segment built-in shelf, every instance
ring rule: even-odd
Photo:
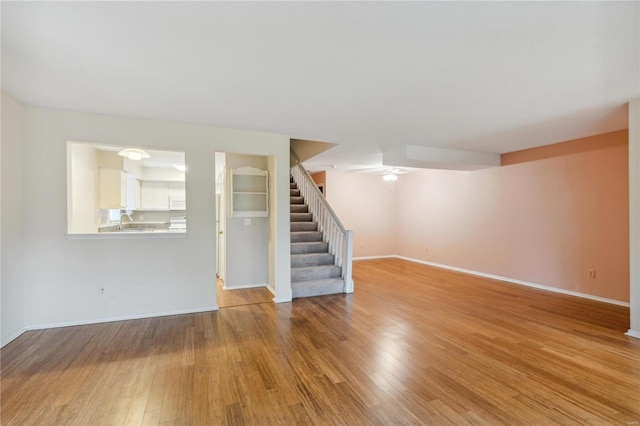
[[[234,168],[231,174],[231,188],[232,192],[231,213],[231,217],[268,217],[268,204],[269,200],[268,193],[268,171],[250,167]]]

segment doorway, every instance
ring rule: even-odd
[[[255,161],[257,166],[262,164],[259,159],[252,159],[257,156],[241,156],[229,153],[232,163],[228,163],[227,153],[215,152],[216,221],[216,246],[217,250],[216,267],[216,286],[217,304],[219,308],[225,308],[260,303],[271,303],[274,295],[266,288],[266,279],[263,285],[254,286],[251,282],[247,283],[238,280],[237,270],[240,268],[259,269],[257,265],[248,260],[246,264],[238,265],[238,259],[251,259],[252,242],[260,241],[259,234],[252,239],[251,232],[258,228],[258,223],[254,223],[255,227],[246,226],[246,219],[242,220],[243,226],[239,228],[237,223],[239,219],[231,215],[232,194],[230,190],[231,182],[231,169],[237,167],[243,160],[248,162]],[[231,278],[231,285],[226,285],[227,278]],[[250,243],[243,248],[241,242]]]

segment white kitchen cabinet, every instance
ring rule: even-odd
[[[126,189],[126,197],[127,201],[126,204],[127,210],[139,210],[141,207],[141,184],[139,180],[133,175],[127,173],[126,182],[127,182]]]
[[[241,168],[233,169],[231,173],[231,186],[232,190],[231,213],[231,217],[268,217],[268,171],[249,167],[243,167]]]
[[[143,181],[141,185],[141,210],[150,210],[169,211],[169,202],[170,192],[169,183],[163,182]]]
[[[153,210],[155,207],[155,182],[143,181],[141,183],[141,206],[142,210]]]

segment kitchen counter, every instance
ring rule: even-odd
[[[186,230],[175,230],[163,229],[165,230],[143,231],[128,231],[102,232],[79,234],[67,234],[67,238],[70,240],[81,240],[114,239],[159,239],[186,238],[187,234]]]
[[[111,224],[99,226],[96,233],[74,234],[68,234],[68,239],[128,239],[161,238],[186,238],[186,229],[170,229],[168,222],[126,222],[121,224]]]
[[[99,233],[138,232],[166,232],[170,230],[170,224],[167,222],[125,222],[121,224],[114,224],[102,225],[97,228]]]

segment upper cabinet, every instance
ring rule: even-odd
[[[156,210],[160,211],[179,210],[186,210],[186,191],[185,182],[171,182],[149,181],[143,181],[141,187],[142,191],[141,204],[141,210]]]
[[[142,210],[150,210],[169,211],[169,183],[165,182],[143,181],[141,186],[142,190]]]
[[[267,217],[269,197],[268,192],[268,171],[250,167],[240,167],[232,170],[230,178],[232,195],[231,212],[231,217]]]

